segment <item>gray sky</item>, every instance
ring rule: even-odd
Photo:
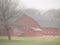
[[[60,0],[18,0],[19,5],[22,6],[23,8],[34,8],[34,9],[39,9],[39,10],[47,11],[47,10],[56,9],[60,8]],[[37,16],[37,15],[30,15],[32,18],[34,18],[36,21],[38,21],[38,22],[42,27],[58,27],[57,23],[53,21],[52,20],[51,18],[50,15],[44,15],[44,16],[42,15],[42,17],[41,16]],[[60,18],[59,18],[60,19]],[[51,20],[50,20],[51,19]],[[59,20],[60,21],[60,20]],[[60,25],[59,26],[60,26]]]
[[[60,0],[18,0],[19,4],[21,4],[26,8],[33,8],[37,9],[44,10],[54,9],[55,7],[55,9],[60,8]]]

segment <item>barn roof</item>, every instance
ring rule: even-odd
[[[58,29],[56,27],[50,26],[52,27],[49,26],[45,27],[47,26],[42,26],[42,24],[40,25],[40,22],[37,20],[35,20],[37,19],[32,16],[24,14],[25,15],[23,15],[19,18],[21,18],[25,16],[29,17],[30,18],[35,21],[35,22],[43,28],[51,28],[49,29],[54,28]],[[44,23],[46,23],[45,21]],[[35,17],[36,17],[36,16],[35,15]]]
[[[42,31],[42,29],[35,27],[30,28],[33,29],[35,31]]]

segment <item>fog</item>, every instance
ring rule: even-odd
[[[20,6],[21,3],[25,8],[33,8],[41,10],[47,10],[60,8],[60,0],[18,0]]]

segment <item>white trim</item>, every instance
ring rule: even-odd
[[[35,31],[42,31],[42,29],[34,27],[30,28],[33,29]]]

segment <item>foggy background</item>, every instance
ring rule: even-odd
[[[25,10],[23,12],[27,15],[28,15],[34,19],[43,27],[49,27],[60,28],[60,0],[18,0],[20,7],[18,6],[19,9],[21,6],[22,10]]]
[[[18,5],[16,9],[16,11],[20,10],[19,15],[17,17],[15,14],[15,17],[10,19],[9,20],[8,22],[9,24],[10,25],[14,23],[15,20],[16,22],[17,18],[19,18],[23,15],[27,15],[31,17],[36,21],[38,22],[41,27],[47,27],[60,28],[60,0],[16,0],[18,1],[14,0],[18,3]],[[0,25],[2,23],[0,20]],[[13,0],[13,2],[14,2],[14,1]],[[11,23],[9,23],[9,22],[10,22]]]

